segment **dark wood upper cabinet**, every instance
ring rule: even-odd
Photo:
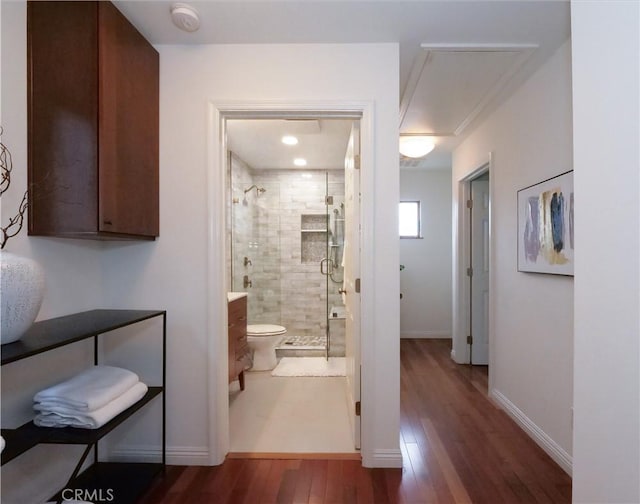
[[[132,239],[153,240],[159,233],[159,57],[157,52],[110,2],[61,1],[29,1],[27,7],[28,58],[28,165],[30,196],[29,235],[101,239]]]

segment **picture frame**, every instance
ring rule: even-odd
[[[518,251],[517,268],[519,272],[540,273],[573,276],[574,272],[574,202],[573,169],[517,191],[517,247]]]

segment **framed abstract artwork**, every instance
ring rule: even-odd
[[[518,245],[518,271],[573,276],[574,266],[574,204],[573,171],[569,171],[552,178],[522,189],[517,192],[518,218],[518,229],[517,233]]]

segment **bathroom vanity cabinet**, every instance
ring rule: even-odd
[[[85,445],[85,451],[63,489],[76,489],[91,492],[102,492],[113,497],[112,501],[122,504],[136,503],[152,483],[165,470],[166,446],[165,426],[166,408],[165,404],[166,336],[166,311],[144,310],[93,310],[36,322],[20,340],[1,346],[1,366],[6,365],[86,339],[93,338],[95,366],[99,363],[99,339],[108,338],[111,331],[157,317],[162,317],[162,361],[157,364],[162,366],[162,383],[148,388],[146,395],[136,403],[116,416],[98,429],[38,427],[31,421],[15,429],[2,429],[1,433],[7,444],[1,456],[2,466],[39,444],[61,444]],[[161,417],[161,435],[160,460],[156,462],[104,462],[98,456],[98,444],[100,440],[156,398],[162,400]],[[51,499],[57,502],[63,501],[62,490]],[[93,464],[88,464],[90,451],[93,451]],[[85,466],[84,472],[79,471]]]
[[[111,240],[115,239],[154,240],[159,231],[159,54],[112,3],[104,1],[60,2],[28,1],[27,6],[28,68],[28,161],[29,193],[29,235]]]
[[[228,304],[228,355],[229,377],[229,383],[239,380],[241,390],[245,389],[244,371],[249,355],[249,350],[247,338],[247,296],[246,295],[233,299],[230,298]]]

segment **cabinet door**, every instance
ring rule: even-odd
[[[247,297],[242,297],[231,302],[228,306],[228,318],[229,324],[228,328],[229,350],[229,380],[234,381],[244,369],[246,364],[246,357],[249,352],[247,340]]]
[[[159,182],[158,169],[159,147],[159,57],[157,52],[110,2],[98,2],[99,24],[99,199],[99,217],[98,228],[100,232],[115,233],[153,237],[159,235]]]
[[[235,359],[236,374],[240,374],[245,368],[247,364],[247,358],[250,351],[248,346],[247,333],[247,297],[242,297],[233,303],[237,303],[235,329]]]
[[[90,2],[27,2],[28,90],[28,183],[30,191],[28,219],[30,235],[80,235],[95,232],[98,215],[96,196],[98,189],[97,167],[98,157],[98,90],[97,47],[98,41],[97,16],[98,4]]]

